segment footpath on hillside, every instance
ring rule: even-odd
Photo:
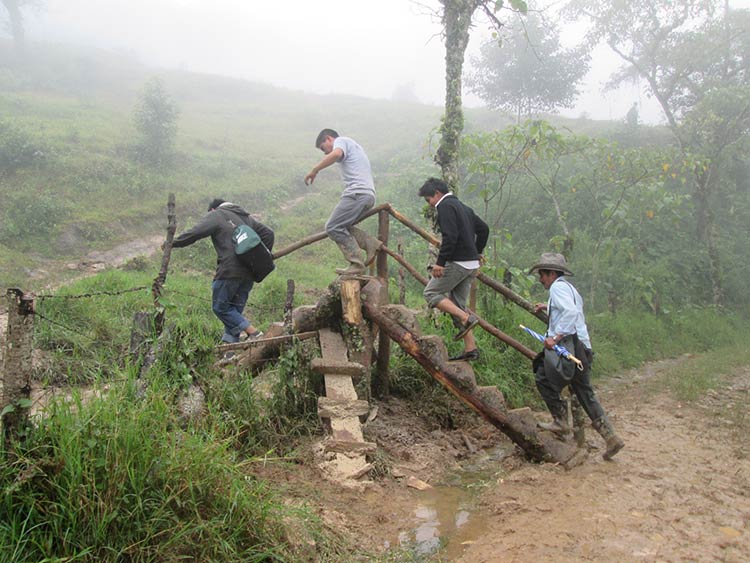
[[[515,562],[658,562],[697,561],[750,562],[750,440],[746,437],[750,422],[746,409],[750,393],[750,365],[738,370],[724,389],[708,392],[693,405],[685,406],[654,384],[666,369],[691,369],[689,356],[650,364],[600,385],[603,403],[614,413],[617,426],[628,446],[610,463],[593,454],[588,462],[570,471],[547,465],[524,465],[493,485],[477,502],[487,525],[481,537],[468,541],[459,557],[451,560],[466,563]]]

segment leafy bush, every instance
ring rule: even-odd
[[[179,112],[176,104],[166,91],[162,82],[159,78],[154,77],[147,81],[134,111],[134,121],[141,138],[137,146],[139,160],[154,165],[161,165],[166,163],[172,155],[177,129],[177,119]]]
[[[65,220],[69,214],[68,206],[62,198],[51,190],[35,189],[30,186],[24,186],[16,193],[7,195],[5,204],[0,212],[0,241],[10,246],[20,246],[24,249],[32,249],[43,255],[55,245],[50,244],[49,238],[56,226]],[[34,248],[37,244],[41,245]]]
[[[0,121],[0,174],[12,174],[21,168],[30,168],[44,161],[47,157],[48,149],[36,140],[27,132],[6,121]]]

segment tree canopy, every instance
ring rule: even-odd
[[[490,108],[504,110],[516,114],[517,122],[543,112],[553,112],[560,107],[571,107],[578,93],[577,85],[588,70],[588,55],[585,48],[565,49],[561,46],[558,29],[550,22],[546,22],[537,14],[530,13],[504,33],[501,40],[491,40],[483,43],[479,56],[472,59],[473,70],[467,77],[468,88],[485,101]]]

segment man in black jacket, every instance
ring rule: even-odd
[[[212,310],[224,325],[223,342],[230,343],[237,342],[242,338],[260,338],[263,333],[242,315],[253,284],[252,275],[248,268],[242,264],[235,253],[232,237],[235,227],[244,223],[251,227],[259,236],[263,243],[271,251],[275,236],[271,229],[249,216],[248,212],[238,205],[216,198],[208,205],[208,212],[197,225],[176,237],[173,243],[174,248],[186,247],[203,238],[210,236],[217,255],[217,265],[212,285]]]
[[[472,283],[480,266],[480,258],[488,239],[489,229],[486,223],[477,216],[472,209],[464,204],[453,195],[445,182],[436,178],[429,178],[419,190],[418,195],[437,211],[437,220],[442,239],[437,261],[431,268],[432,277],[424,290],[423,295],[430,307],[434,307],[451,315],[459,333],[455,336],[455,340],[464,339],[464,353],[449,359],[470,361],[479,359],[479,352],[471,330],[480,322],[477,317],[466,310],[466,304]]]

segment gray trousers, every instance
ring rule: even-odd
[[[360,193],[362,194],[344,195],[333,210],[325,226],[325,231],[332,240],[337,243],[344,243],[352,238],[350,228],[362,215],[373,207],[375,202],[375,196],[369,193]]]
[[[469,296],[472,283],[476,275],[477,270],[466,269],[454,262],[449,261],[445,264],[443,276],[439,278],[432,277],[429,281],[423,292],[423,296],[429,306],[434,308],[443,299],[447,297],[462,310],[466,310],[466,304]],[[452,316],[454,324],[457,328],[464,328],[459,320]]]

